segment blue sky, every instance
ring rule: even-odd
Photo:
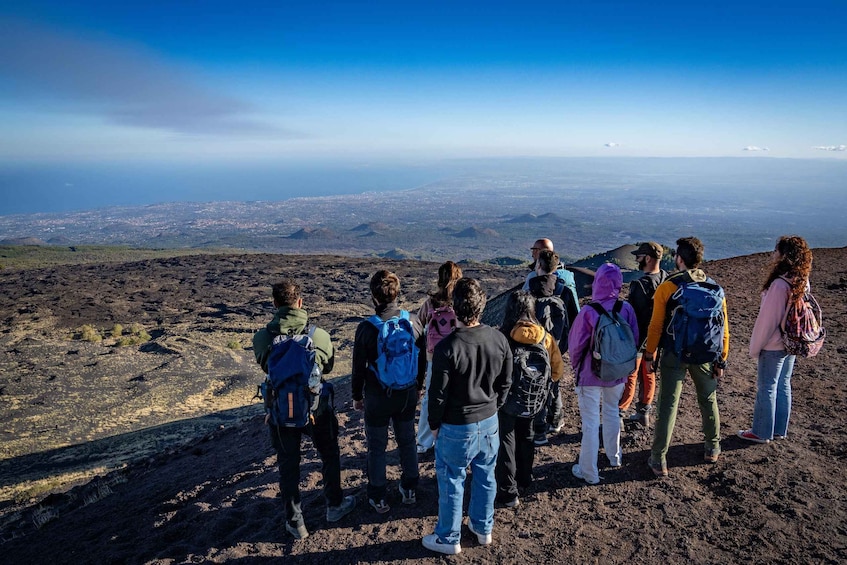
[[[415,160],[513,156],[703,156],[847,158],[847,2],[828,2],[553,2],[371,1],[367,2],[143,1],[3,1],[0,10],[0,163],[116,163],[181,165],[270,163],[333,160]]]

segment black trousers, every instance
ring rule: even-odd
[[[498,413],[500,432],[500,444],[495,472],[495,476],[497,484],[497,498],[501,501],[510,501],[518,496],[518,488],[527,488],[532,482],[532,471],[535,447],[534,443],[533,418],[525,418],[514,416],[505,412],[501,409]]]
[[[300,504],[299,482],[300,478],[301,442],[303,434],[310,436],[322,462],[322,471],[324,486],[324,496],[328,506],[339,506],[343,499],[340,474],[340,452],[338,444],[338,421],[329,396],[323,396],[314,415],[314,421],[301,428],[291,428],[270,426],[271,442],[277,452],[280,480],[280,492],[285,506],[286,518],[292,524],[303,524],[303,519]]]
[[[389,434],[389,424],[393,424],[394,436],[398,451],[401,469],[401,486],[406,489],[416,489],[419,481],[419,471],[416,447],[415,416],[418,396],[416,386],[403,390],[394,390],[388,393],[381,388],[366,385],[364,396],[364,419],[368,448],[367,459],[368,497],[376,501],[386,498],[387,484],[386,472],[387,460],[386,453]]]

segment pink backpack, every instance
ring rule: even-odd
[[[787,353],[803,357],[811,357],[816,355],[822,347],[827,332],[822,325],[822,318],[821,309],[816,300],[808,290],[801,299],[790,301],[786,312],[786,316],[781,325],[782,340]]]
[[[451,333],[456,326],[456,317],[451,305],[446,305],[434,309],[430,320],[427,326],[427,352],[431,354],[434,350],[434,348],[438,342]]]

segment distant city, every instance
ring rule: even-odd
[[[532,239],[549,236],[565,260],[573,260],[639,241],[655,240],[671,247],[679,236],[696,235],[706,243],[708,260],[769,250],[778,235],[797,232],[817,248],[847,246],[842,210],[847,209],[847,162],[839,160],[729,159],[533,159],[492,162],[486,172],[464,172],[413,189],[376,191],[262,201],[169,202],[138,206],[110,206],[82,211],[0,215],[0,243],[11,244],[83,245],[100,244],[161,248],[226,248],[286,253],[333,254],[441,260],[489,260],[508,257],[527,260]]]

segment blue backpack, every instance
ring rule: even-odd
[[[725,321],[723,312],[724,290],[710,278],[703,282],[678,282],[678,288],[670,298],[676,303],[666,330],[671,347],[682,364],[702,364],[715,362],[721,358],[723,347],[723,338]]]
[[[401,309],[400,316],[396,316],[384,321],[376,314],[367,319],[378,330],[377,351],[376,365],[371,367],[378,379],[387,390],[401,390],[409,388],[416,383],[418,368],[418,348],[415,344],[414,331],[407,311]]]
[[[271,344],[267,363],[268,375],[260,390],[272,424],[279,427],[305,427],[311,420],[311,416],[318,403],[321,390],[321,368],[316,362],[315,348],[312,339],[315,329],[313,325],[304,329],[304,334],[288,334],[276,336]]]

